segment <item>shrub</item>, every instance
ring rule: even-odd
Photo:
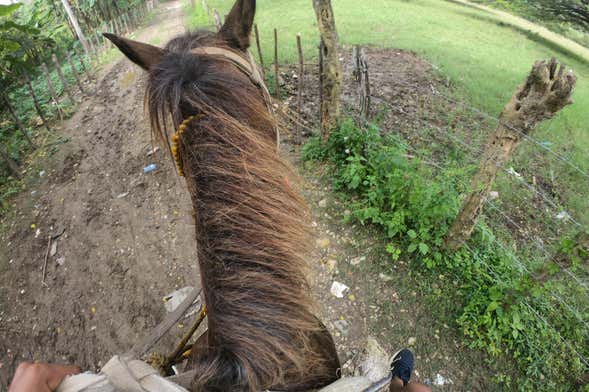
[[[412,257],[415,266],[429,272],[433,283],[440,283],[437,278],[440,274],[452,275],[458,287],[448,284],[445,288],[454,310],[456,324],[462,331],[471,347],[484,349],[492,356],[509,353],[515,360],[524,376],[518,383],[519,390],[570,390],[588,370],[567,342],[583,343],[581,351],[586,357],[589,350],[589,339],[581,321],[562,312],[555,312],[553,297],[554,292],[570,292],[562,282],[544,277],[557,274],[561,269],[553,263],[538,263],[538,270],[529,270],[518,261],[509,246],[499,241],[484,223],[480,224],[468,246],[456,252],[448,252],[443,247],[443,239],[460,207],[459,179],[466,173],[452,166],[446,168],[434,167],[408,154],[406,144],[396,136],[390,135],[383,136],[377,126],[360,129],[349,119],[332,133],[326,145],[318,138],[312,139],[304,148],[302,154],[304,160],[325,162],[329,166],[334,188],[348,196],[352,220],[380,227],[388,241],[386,248],[393,262],[403,255]],[[563,240],[563,248],[576,255],[584,251],[574,247],[569,240]]]

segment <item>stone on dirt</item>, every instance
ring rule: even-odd
[[[389,356],[385,350],[381,347],[376,339],[372,337],[368,337],[365,352],[364,358],[360,364],[360,368],[362,375],[374,382],[376,382],[387,376],[389,369]]]
[[[330,291],[335,297],[339,298],[343,298],[345,293],[345,292],[349,290],[349,287],[342,283],[335,281],[332,284]]]

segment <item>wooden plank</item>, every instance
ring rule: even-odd
[[[125,358],[140,358],[156,345],[159,341],[183,316],[201,294],[202,290],[200,289],[194,289],[173,313],[168,314],[164,320],[143,339],[138,342],[128,351],[122,356]]]

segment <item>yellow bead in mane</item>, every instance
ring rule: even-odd
[[[179,127],[177,132],[172,136],[172,145],[171,149],[174,160],[177,167],[178,173],[181,177],[184,177],[183,165],[180,152],[181,152],[180,146],[181,138],[183,134],[186,130],[190,122],[195,119],[195,116],[190,116],[181,123]]]

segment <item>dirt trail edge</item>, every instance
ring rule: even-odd
[[[175,176],[170,160],[162,150],[153,153],[150,133],[143,111],[143,75],[139,69],[121,57],[115,64],[107,66],[93,96],[86,99],[75,116],[62,125],[60,132],[72,141],[66,144],[46,168],[41,185],[21,195],[19,219],[10,223],[2,242],[2,252],[8,260],[6,269],[0,275],[0,390],[7,387],[7,380],[20,360],[34,360],[76,363],[84,369],[97,370],[113,354],[123,352],[164,317],[163,296],[178,288],[198,284],[193,226],[188,195],[180,179]],[[137,38],[145,41],[164,40],[184,31],[180,2],[167,2],[158,10],[151,25],[137,34]],[[47,263],[46,288],[42,284],[42,267],[49,235],[64,233],[56,240]],[[159,169],[145,175],[142,168],[155,163]]]

